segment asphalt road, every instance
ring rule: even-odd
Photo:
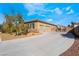
[[[27,37],[25,38],[18,39],[1,42],[0,43],[0,56],[57,56],[61,54],[71,47],[74,42],[74,36],[70,33],[66,35],[63,35],[67,33],[62,32],[53,32],[55,33],[50,32],[52,33],[47,33],[40,35],[28,38]]]

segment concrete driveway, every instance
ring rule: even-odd
[[[1,42],[0,43],[0,55],[3,56],[55,56],[59,55],[64,52],[71,47],[74,42],[74,36],[70,33],[66,35],[63,35],[67,33],[63,32],[53,32],[55,33],[50,32],[52,33],[47,33],[40,35],[28,38],[26,37],[27,38],[23,38],[16,40],[17,39],[13,40],[12,40]]]

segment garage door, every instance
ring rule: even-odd
[[[45,32],[49,30],[49,27],[45,26],[40,26],[39,32],[40,31],[41,32]]]

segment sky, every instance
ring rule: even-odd
[[[2,24],[3,23],[5,19],[4,15],[11,15],[19,13],[21,13],[25,21],[30,21],[36,19],[47,22],[58,25],[62,25],[66,26],[70,24],[72,22],[79,22],[79,4],[77,3],[0,3],[0,24]]]

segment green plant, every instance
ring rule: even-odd
[[[27,24],[25,24],[24,20],[21,14],[17,14],[16,16],[10,16],[6,15],[5,17],[6,19],[2,26],[3,31],[1,32],[7,33],[11,33],[9,34],[13,33],[17,33],[15,34],[18,35],[24,34],[28,32],[27,30],[28,30]]]

